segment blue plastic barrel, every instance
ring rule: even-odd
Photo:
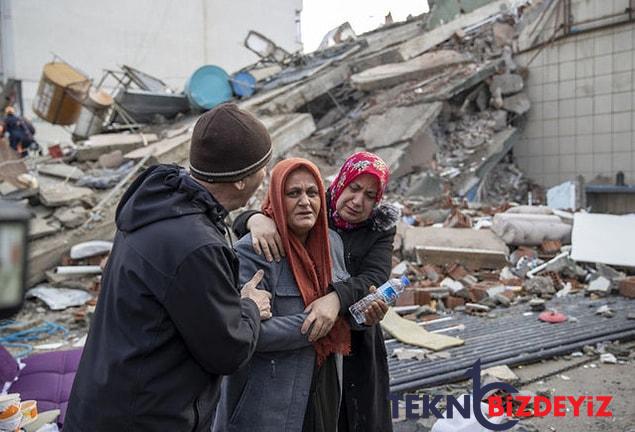
[[[235,95],[242,98],[249,97],[255,93],[256,79],[251,73],[244,71],[233,74],[231,80],[231,84]]]
[[[199,68],[193,73],[186,83],[185,88],[185,93],[191,105],[194,110],[208,110],[218,105],[231,99],[233,95],[228,74],[220,67],[212,65],[207,65]]]

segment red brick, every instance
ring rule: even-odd
[[[415,299],[414,297],[415,304],[420,305],[429,305],[431,302],[431,297],[430,293],[422,289],[415,289]]]
[[[452,309],[453,309],[459,306],[463,306],[465,304],[465,300],[463,298],[455,296],[448,296],[445,300],[445,304],[447,308]]]
[[[488,292],[485,288],[476,286],[473,286],[468,288],[470,295],[471,301],[476,303],[480,301],[488,296]]]
[[[447,274],[453,279],[456,280],[460,280],[462,279],[470,273],[462,266],[463,265],[457,263],[457,264],[450,265],[447,270]]]
[[[406,289],[397,299],[395,306],[410,306],[415,305],[415,290],[413,289]]]
[[[635,277],[629,277],[619,282],[619,291],[621,295],[630,298],[635,298]]]

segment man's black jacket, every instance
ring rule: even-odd
[[[226,211],[207,191],[177,166],[159,165],[149,169],[133,183],[122,199],[117,210],[117,231],[113,249],[104,273],[100,295],[69,402],[63,431],[208,431],[218,397],[221,375],[232,373],[249,360],[255,348],[260,324],[258,307],[252,300],[240,300],[237,258],[224,237]]]

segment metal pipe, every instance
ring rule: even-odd
[[[532,344],[533,341],[525,339],[517,341],[510,346],[506,345],[502,351],[496,344],[488,343],[489,349],[473,350],[469,352],[461,352],[459,356],[452,356],[452,364],[446,364],[442,361],[436,363],[432,361],[424,363],[418,362],[406,362],[406,364],[391,368],[391,379],[396,382],[403,381],[404,374],[409,379],[414,376],[431,375],[439,374],[439,369],[444,372],[467,366],[473,362],[476,358],[488,359],[489,360],[504,358],[515,353],[522,352],[528,346],[539,346],[539,351],[543,351],[554,347],[564,343],[574,343],[587,340],[590,337],[610,337],[616,330],[611,326],[605,326],[601,332],[590,333],[587,328],[582,328],[577,330],[575,337],[567,339],[557,338],[552,339],[551,335],[544,335],[542,336],[549,339],[549,343],[540,346],[540,344]],[[635,326],[627,329],[623,329],[620,331],[635,331]],[[416,366],[416,371],[412,371],[412,366]]]
[[[62,275],[70,275],[91,274],[101,274],[102,270],[100,266],[96,265],[92,266],[60,266],[56,267],[55,273]]]
[[[502,353],[520,352],[525,351],[528,346],[533,346],[537,349],[541,350],[551,348],[555,345],[563,343],[570,343],[584,340],[589,337],[610,336],[615,330],[612,326],[608,325],[601,329],[601,331],[591,332],[586,327],[580,329],[576,332],[574,337],[568,339],[560,337],[551,339],[553,335],[545,334],[544,337],[549,339],[550,343],[540,345],[539,340],[531,340],[523,339],[520,343],[516,343],[503,349],[490,341],[487,342],[488,347],[474,347],[468,351],[463,350],[460,348],[448,351],[453,357],[453,363],[459,364],[463,359],[469,363],[476,357],[496,356]],[[435,369],[443,365],[432,362],[416,364],[419,372],[424,373],[428,370]],[[392,371],[394,376],[398,376],[400,370],[409,368],[412,364],[401,364],[393,365]],[[621,328],[619,331],[635,330],[635,327]]]

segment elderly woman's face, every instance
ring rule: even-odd
[[[350,223],[356,224],[366,221],[371,215],[378,192],[378,182],[375,176],[367,174],[361,174],[348,184],[348,185],[342,192],[336,204],[336,209],[341,218]]]
[[[306,236],[315,224],[321,207],[321,203],[318,185],[314,177],[308,170],[300,168],[289,175],[286,181],[284,195],[284,200],[287,219],[287,224],[291,232],[298,237],[302,238]]]

